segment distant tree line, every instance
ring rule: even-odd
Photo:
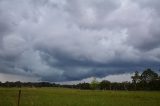
[[[91,83],[82,83],[70,85],[62,85],[54,83],[46,82],[35,82],[37,83],[31,82],[19,82],[21,81],[13,82],[8,82],[8,81],[4,83],[0,82],[0,87],[59,87],[70,88],[86,90],[160,90],[160,77],[157,73],[150,69],[146,69],[140,74],[137,70],[134,74],[131,78],[132,78],[132,82],[112,82],[105,80],[104,80],[100,82],[97,81],[96,78],[93,79]]]
[[[0,82],[0,87],[57,87],[61,85],[53,83],[47,82],[19,82],[21,81],[11,82],[8,81],[4,83]]]
[[[132,82],[111,82],[106,80],[100,81],[102,82],[95,81],[95,79],[90,83],[81,83],[77,85],[79,89],[91,89],[95,90],[93,89],[102,90],[160,90],[160,77],[157,73],[150,69],[148,69],[144,70],[141,74],[137,71],[135,72],[133,76],[131,76],[132,80]]]

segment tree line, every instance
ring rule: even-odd
[[[62,85],[54,83],[46,82],[22,82],[18,81],[16,82],[8,82],[8,81],[4,83],[0,82],[0,87],[59,87],[70,88],[86,90],[160,90],[160,77],[156,72],[151,69],[147,69],[140,73],[137,71],[135,72],[133,76],[131,76],[132,80],[132,82],[111,82],[107,80],[104,80],[100,82],[97,81],[95,77],[91,82],[92,83],[85,83],[87,82],[76,84],[66,85]]]
[[[96,81],[96,79],[92,79],[94,80],[90,83],[81,83],[77,85],[79,87],[77,88],[84,89],[91,89],[95,90],[93,89],[102,90],[160,90],[160,76],[156,72],[151,69],[148,69],[144,70],[141,74],[137,71],[136,70],[133,76],[131,76],[132,82],[112,82],[105,80],[104,80],[100,82]]]

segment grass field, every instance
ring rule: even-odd
[[[134,91],[99,91],[79,90],[68,89],[58,88],[22,88],[21,100],[20,101],[20,106],[160,106],[160,92],[156,92]],[[0,106],[17,106],[18,88],[0,88]]]

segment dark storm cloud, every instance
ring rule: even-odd
[[[46,81],[64,81],[79,80],[93,76],[100,77],[104,77],[108,75],[114,74],[129,73],[133,71],[150,67],[157,69],[160,61],[160,33],[159,26],[160,28],[159,0],[143,0],[139,1],[125,0],[76,0],[16,0],[12,1],[8,0],[1,0],[0,3],[0,73],[5,73],[19,75],[36,77]]]

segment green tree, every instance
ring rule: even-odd
[[[95,77],[94,77],[90,85],[91,85],[91,89],[96,90],[94,89],[98,89],[99,82],[97,81]]]
[[[138,71],[135,71],[135,72],[134,76],[130,77],[132,78],[132,82],[135,83],[141,82],[140,81],[140,76]]]
[[[100,89],[103,90],[109,90],[110,89],[110,85],[111,85],[110,81],[104,80],[100,82],[99,85]]]
[[[81,89],[90,89],[90,84],[88,83],[84,83],[86,82],[77,84],[78,88]]]
[[[146,83],[148,83],[154,80],[158,79],[158,74],[154,72],[154,71],[150,69],[148,69],[144,70],[144,71],[141,75],[141,81],[142,81]]]
[[[134,86],[135,91],[137,88],[137,83],[139,83],[141,79],[141,76],[140,76],[138,71],[135,71],[134,76],[130,77],[132,78],[132,82]]]

